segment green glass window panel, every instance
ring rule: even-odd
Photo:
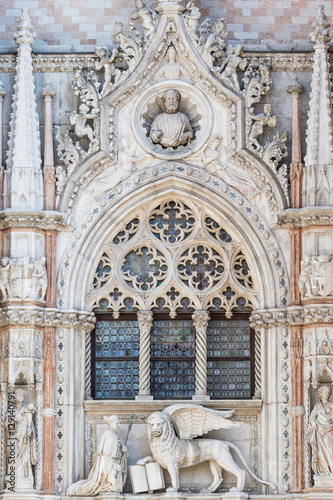
[[[207,361],[207,387],[209,396],[213,399],[247,399],[251,398],[251,371],[250,360],[244,361],[239,360],[235,361],[225,360],[226,361],[215,360]]]
[[[120,358],[137,357],[139,354],[139,329],[137,321],[97,321],[95,329],[95,353],[96,359],[101,358]]]
[[[151,393],[155,399],[182,399],[191,398],[194,393],[195,387],[195,333],[192,320],[171,320],[154,320],[151,335]]]
[[[210,320],[207,330],[207,358],[222,357],[250,357],[250,328],[249,321],[241,320],[230,320],[226,321],[216,320]]]
[[[195,365],[194,361],[184,360],[152,360],[150,373],[151,377],[151,393],[155,399],[187,399],[192,397],[195,391]]]
[[[139,365],[138,360],[114,361],[108,361],[97,361],[95,365],[95,395],[96,399],[133,399],[138,392],[139,382]]]

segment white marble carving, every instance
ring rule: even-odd
[[[264,105],[263,113],[256,115],[254,112],[254,108],[250,108],[248,111],[248,117],[252,120],[252,124],[249,135],[248,139],[249,143],[249,148],[254,149],[258,152],[263,151],[263,147],[259,143],[257,138],[263,134],[264,128],[266,126],[273,128],[275,127],[277,122],[277,118],[271,114],[272,112],[272,107],[269,103]]]
[[[230,87],[240,93],[240,87],[237,74],[237,70],[238,68],[243,71],[245,71],[247,64],[247,59],[243,57],[244,51],[242,45],[237,45],[235,48],[230,45],[227,48],[226,56],[222,63],[220,67],[214,67],[214,73],[225,83]]]
[[[316,482],[316,476],[329,476],[332,486],[333,482],[333,403],[330,399],[332,394],[332,386],[325,385],[318,389],[318,394],[320,401],[314,407],[310,415],[309,422],[309,428],[307,434],[307,439],[311,446],[312,450],[312,462],[311,460],[312,469],[315,475],[315,484]]]
[[[1,262],[0,273],[0,286],[3,300],[14,299],[33,299],[44,300],[47,287],[47,279],[45,263],[45,257],[41,257],[38,259],[32,259],[27,256],[14,259],[11,259],[4,257]]]
[[[119,428],[120,424],[117,416],[113,415],[108,417],[103,417],[109,428],[103,434],[100,439],[97,447],[95,459],[87,480],[82,480],[75,483],[70,486],[67,491],[67,496],[94,496],[102,493],[109,492],[119,493],[122,492],[127,476],[127,458],[129,454],[119,434]]]
[[[301,262],[301,272],[299,278],[299,288],[302,299],[319,296],[326,297],[332,295],[333,291],[333,261],[330,255],[322,255],[317,257],[313,256],[312,257],[306,256],[304,258]]]
[[[211,137],[198,154],[186,159],[187,162],[194,164],[202,163],[205,170],[211,174],[215,175],[223,180],[227,184],[235,188],[250,200],[259,193],[259,191],[256,185],[250,178],[240,171],[238,172],[224,164],[221,161],[222,137],[218,136],[211,136]]]
[[[20,210],[43,210],[43,182],[41,164],[39,121],[36,107],[35,89],[32,62],[32,51],[31,46],[37,36],[32,30],[32,25],[28,10],[24,8],[17,25],[17,32],[14,36],[15,42],[18,46],[17,57],[16,74],[11,114],[7,156],[7,167],[5,171],[4,194],[4,207]]]
[[[191,0],[186,4],[186,9],[184,13],[184,17],[185,25],[191,39],[195,44],[199,44],[199,39],[197,35],[198,24],[201,16],[201,13],[198,7],[196,7],[193,0]]]
[[[25,392],[19,389],[15,391],[15,414],[12,418],[9,414],[6,422],[9,435],[11,441],[15,442],[15,489],[19,490],[24,489],[33,489],[34,485],[34,478],[32,466],[36,465],[37,461],[37,449],[36,430],[33,420],[33,416],[35,409],[33,404],[23,405]],[[8,470],[8,477],[7,482],[9,482],[10,470]],[[10,461],[8,461],[8,469],[10,469]]]
[[[171,478],[172,487],[166,490],[170,492],[177,492],[179,488],[179,469],[187,467],[203,462],[208,461],[213,475],[213,482],[200,493],[212,493],[218,488],[222,481],[222,469],[228,471],[237,476],[237,486],[230,491],[243,492],[245,480],[245,472],[238,467],[230,453],[230,449],[234,450],[251,476],[261,483],[268,485],[276,492],[276,485],[260,480],[249,468],[239,449],[231,443],[225,441],[208,439],[193,439],[215,429],[229,429],[237,425],[227,419],[232,415],[233,411],[219,411],[207,409],[199,405],[185,404],[177,404],[168,407],[161,412],[156,412],[150,415],[147,420],[148,430],[148,437],[153,457],[148,456],[137,463],[143,465],[155,461],[163,468],[167,469]]]
[[[115,60],[118,54],[118,50],[114,49],[110,52],[107,47],[98,47],[95,49],[95,53],[98,59],[95,63],[95,71],[104,70],[104,82],[100,93],[101,97],[105,96],[109,93],[119,84],[121,76],[121,70],[115,67]]]
[[[194,83],[192,79],[189,77],[189,73],[187,71],[177,59],[177,54],[175,48],[172,46],[170,46],[166,54],[166,59],[154,77],[151,82],[153,84],[161,81],[168,80],[184,80],[190,83]]]
[[[150,2],[142,0],[135,0],[135,4],[136,10],[132,14],[131,19],[136,20],[140,18],[142,19],[142,26],[144,29],[144,40],[146,47],[149,41],[151,40],[155,33],[156,29],[155,27],[157,22],[157,15],[151,6]]]
[[[160,144],[164,147],[177,147],[181,145],[185,145],[193,138],[193,131],[191,125],[187,116],[179,111],[179,105],[181,97],[180,93],[172,89],[170,89],[163,94],[162,98],[164,105],[165,112],[162,113],[156,116],[151,126],[150,132],[150,136],[153,142]]]

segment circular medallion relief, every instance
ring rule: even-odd
[[[158,158],[165,160],[176,160],[181,159],[197,151],[203,146],[210,136],[213,123],[213,115],[212,108],[207,98],[202,91],[189,83],[177,80],[168,80],[151,86],[143,91],[138,97],[132,113],[131,127],[133,133],[144,150]]]

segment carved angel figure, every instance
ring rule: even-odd
[[[85,123],[90,119],[94,120],[99,113],[99,109],[92,109],[92,113],[88,113],[89,109],[89,106],[85,104],[81,104],[79,108],[79,113],[73,111],[69,116],[69,121],[72,126],[75,126],[75,133],[77,137],[81,138],[87,136],[89,141],[92,143],[96,143],[96,139],[93,130],[90,126]]]
[[[165,80],[169,79],[176,80],[181,79],[189,82],[190,83],[194,83],[189,76],[187,72],[180,63],[176,59],[176,51],[174,47],[170,46],[166,54],[166,60],[159,70],[156,74],[155,78],[150,82],[153,84]]]
[[[238,92],[240,91],[240,87],[237,75],[237,67],[244,71],[247,65],[247,60],[243,56],[244,51],[242,45],[237,45],[234,49],[230,44],[227,48],[227,57],[223,61],[221,67],[216,70],[220,73],[221,80],[234,89]]]
[[[99,47],[95,49],[95,53],[99,58],[99,60],[95,61],[95,69],[98,70],[104,69],[104,83],[101,92],[101,97],[103,97],[109,93],[118,83],[121,76],[121,71],[115,67],[114,63],[118,50],[113,49],[110,55],[108,47]],[[112,77],[114,77],[114,80],[112,84]]]
[[[330,400],[332,393],[332,387],[327,385],[319,387],[318,394],[321,401],[315,405],[311,413],[309,421],[310,427],[307,434],[307,441],[311,444],[312,452],[312,468],[315,474],[319,476],[333,475],[333,404]]]
[[[199,154],[187,159],[186,162],[193,163],[202,162],[205,170],[210,173],[219,177],[227,184],[235,188],[245,196],[250,199],[254,197],[259,192],[257,186],[251,179],[239,172],[234,171],[226,165],[220,162],[222,142],[222,137],[218,136],[211,136],[207,144],[202,149]]]
[[[250,131],[249,136],[249,141],[251,148],[255,147],[257,151],[262,151],[263,147],[258,143],[257,137],[262,134],[264,130],[264,126],[267,126],[271,128],[275,127],[277,122],[277,118],[271,114],[272,110],[272,106],[269,104],[264,104],[264,113],[256,115],[254,113],[254,109],[252,108],[249,109],[248,115],[253,121]]]
[[[11,290],[10,280],[11,278],[10,274],[11,272],[12,261],[9,258],[5,257],[1,259],[0,276],[0,288],[2,295],[2,300],[6,300],[13,297]]]
[[[199,40],[197,35],[198,23],[201,16],[201,14],[199,8],[194,5],[194,2],[195,1],[191,0],[187,3],[186,7],[186,11],[184,13],[184,18],[187,29],[191,38],[194,42],[198,42]]]
[[[299,290],[301,295],[301,299],[312,295],[311,291],[311,287],[312,267],[311,259],[309,256],[305,256],[303,260],[301,262],[301,272],[299,278]]]
[[[153,10],[148,3],[142,0],[135,0],[135,6],[137,10],[132,13],[131,18],[133,21],[141,17],[142,21],[142,26],[144,29],[145,39],[150,40],[153,36],[155,32],[155,24],[156,14]]]
[[[176,492],[179,488],[179,469],[187,467],[203,462],[208,461],[213,475],[213,482],[201,493],[210,493],[215,491],[222,482],[222,468],[237,476],[237,486],[230,490],[240,492],[244,490],[245,473],[235,462],[230,452],[230,448],[236,451],[245,468],[258,481],[269,486],[276,492],[276,485],[261,480],[255,476],[246,463],[244,458],[239,449],[231,443],[214,439],[193,439],[215,429],[229,429],[238,424],[227,420],[233,413],[233,411],[221,411],[211,410],[195,404],[177,404],[168,407],[161,412],[156,412],[150,415],[147,420],[149,442],[153,456],[146,457],[139,461],[138,466],[155,461],[163,468],[168,470],[171,478],[172,487],[166,491]]]
[[[104,492],[122,492],[127,476],[127,458],[129,454],[119,434],[119,421],[117,416],[113,415],[108,417],[103,417],[109,428],[102,434],[97,447],[96,454],[92,467],[87,480],[82,480],[75,483],[70,486],[67,491],[67,496],[94,496]]]

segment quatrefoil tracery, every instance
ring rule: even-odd
[[[94,309],[112,310],[116,314],[121,310],[131,309],[166,310],[174,317],[179,310],[188,310],[205,305],[207,309],[223,310],[231,314],[233,309],[252,309],[256,301],[256,293],[249,265],[240,243],[214,218],[199,207],[187,205],[177,200],[169,200],[156,207],[140,212],[128,222],[123,223],[104,247],[103,252],[92,280],[91,303]]]

